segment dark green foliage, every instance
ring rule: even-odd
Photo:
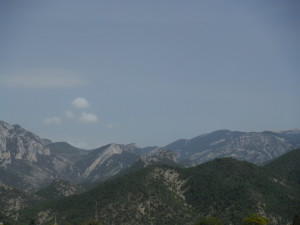
[[[36,224],[34,220],[32,218],[28,224],[29,225],[35,225]]]
[[[263,167],[270,173],[275,177],[283,181],[283,182],[290,183],[297,185],[300,187],[300,165],[299,167],[300,161],[300,149],[295,149],[297,150],[293,150],[286,154],[274,160],[265,166]]]
[[[156,224],[164,224],[168,223],[175,224],[179,221],[181,225],[188,220],[189,213],[187,208],[181,199],[176,199],[176,195],[162,184],[163,182],[159,177],[155,179],[151,177],[147,177],[156,167],[152,167],[117,179],[105,182],[92,190],[88,192],[58,201],[50,202],[46,202],[33,208],[24,210],[22,214],[25,215],[34,216],[36,212],[43,208],[49,209],[57,214],[57,218],[62,221],[68,221],[69,223],[82,222],[94,217],[95,208],[94,210],[95,201],[98,200],[98,211],[99,219],[105,224],[111,224],[134,223],[147,224],[147,220],[152,220]],[[141,210],[137,210],[137,205],[145,209]],[[147,205],[148,201],[150,205]]]
[[[226,224],[240,224],[243,219],[253,213],[258,213],[258,209],[262,210],[269,216],[276,219],[278,224],[285,224],[292,221],[293,216],[300,211],[300,196],[293,183],[287,183],[283,185],[275,179],[268,169],[250,163],[228,158],[214,160],[192,168],[185,169],[167,166],[153,166],[110,180],[98,185],[90,191],[57,201],[47,202],[22,211],[20,220],[28,224],[27,218],[36,218],[38,212],[47,210],[53,214],[55,213],[60,223],[82,223],[95,217],[95,201],[98,201],[98,217],[102,224],[177,224],[195,224],[195,218],[210,216],[219,218]]]
[[[275,182],[263,168],[247,162],[244,162],[229,158],[217,159],[193,168],[188,169],[193,176],[189,176],[189,182],[187,183],[189,190],[186,194],[186,199],[193,207],[197,212],[201,212],[202,216],[209,215],[220,217],[226,221],[230,221],[236,224],[240,222],[245,217],[250,213],[257,212],[257,207],[264,207],[266,213],[282,216],[286,220],[295,213],[297,207],[299,207],[299,199],[293,199],[295,193],[286,189],[286,188]]]
[[[293,220],[293,224],[291,225],[300,225],[300,214],[296,215],[295,215]]]
[[[181,199],[176,199],[176,195],[162,184],[163,181],[159,178],[155,179],[146,176],[156,168],[147,168],[139,172],[124,176],[118,179],[105,182],[92,190],[91,191],[58,201],[52,202],[48,202],[30,209],[26,209],[22,214],[33,215],[42,208],[47,208],[57,212],[57,216],[59,220],[69,221],[70,223],[86,221],[94,217],[95,208],[94,210],[95,201],[98,200],[98,211],[99,219],[105,224],[119,224],[132,222],[133,224],[137,221],[141,224],[147,224],[147,220],[151,220],[156,224],[163,224],[167,223],[176,224],[176,222],[184,223],[189,215],[188,210]],[[137,210],[137,205],[145,209],[141,210]],[[148,201],[150,205],[147,205]],[[171,216],[176,215],[176,217]]]
[[[8,218],[7,219],[7,215],[6,217],[3,211],[2,213],[2,209],[0,204],[0,222],[1,222],[5,225],[11,225],[12,224],[12,220]]]
[[[1,213],[1,208],[0,211],[0,222],[3,222],[5,218],[2,212]]]
[[[52,200],[57,199],[57,195],[59,195],[55,192],[57,192],[57,190],[54,184],[55,183],[53,183],[48,186],[44,188],[43,188],[36,192],[36,196],[37,195],[43,198],[48,200]],[[58,196],[61,197],[63,196]]]

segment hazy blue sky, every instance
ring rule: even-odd
[[[189,138],[219,129],[226,129],[246,131],[278,130],[300,128],[300,2],[287,0],[218,0],[196,1],[184,0],[135,0],[99,0],[95,1],[59,0],[43,1],[1,0],[0,8],[0,119],[13,124],[17,123],[43,137],[58,141],[68,141],[74,145],[89,148],[100,146],[113,142],[126,144],[134,142],[140,146],[157,145],[164,145],[180,138]]]

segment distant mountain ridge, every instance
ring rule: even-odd
[[[261,164],[277,157],[287,152],[300,146],[300,131],[298,130],[293,131],[275,132],[266,131],[262,132],[245,132],[224,130],[220,130],[211,133],[199,136],[189,140],[185,139],[178,140],[164,147],[173,151],[177,154],[177,160],[183,163],[187,167],[197,165],[215,158],[232,157],[240,160],[244,160],[258,164]]]
[[[86,150],[77,148],[65,142],[53,142],[49,140],[41,138],[18,125],[12,125],[0,120],[0,181],[8,185],[31,190],[35,190],[48,185],[57,180],[67,180],[76,184],[86,182],[102,181],[125,171],[140,161],[142,167],[157,164],[180,165],[186,167],[193,166],[216,158],[225,157],[231,157],[259,164],[269,161],[287,152],[300,146],[300,131],[268,132],[241,132],[225,130],[220,130],[188,140],[179,140],[164,147],[152,147],[140,148],[133,144],[126,145],[118,144],[111,144],[92,150]]]

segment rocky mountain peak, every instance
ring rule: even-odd
[[[43,139],[31,132],[26,130],[19,125],[11,125],[2,121],[0,123],[0,166],[5,166],[11,163],[12,160],[16,160],[20,159],[25,160],[31,162],[36,162],[38,155],[48,155],[49,153],[48,151],[44,151],[46,145],[52,142],[46,139]]]
[[[5,128],[8,129],[6,128],[10,127],[12,126],[4,121],[0,120],[0,128],[1,130]]]
[[[137,148],[138,149],[137,145],[135,143],[131,143],[123,146],[124,151],[130,152],[134,152]]]

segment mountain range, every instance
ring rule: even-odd
[[[241,160],[245,160],[257,164],[261,164],[269,161],[287,152],[300,146],[300,130],[276,132],[241,132],[225,130],[221,130],[199,136],[189,140],[181,139],[163,147],[152,147],[140,148],[133,144],[124,145],[122,144],[111,144],[92,150],[86,150],[77,148],[65,142],[53,142],[47,139],[43,139],[18,125],[12,125],[0,120],[0,180],[7,185],[22,188],[28,190],[36,190],[46,186],[54,181],[60,179],[69,181],[76,184],[89,182],[102,181],[116,175],[121,172],[129,168],[136,162],[140,160],[146,165],[162,162],[174,165],[175,164],[184,167],[190,167],[216,158],[231,157]]]
[[[99,219],[105,224],[193,224],[199,216],[216,216],[222,218],[228,224],[235,224],[250,213],[257,213],[271,218],[273,224],[288,224],[293,214],[300,213],[300,183],[299,150],[292,150],[300,147],[300,130],[295,130],[276,132],[244,132],[221,130],[189,139],[181,139],[163,147],[152,147],[140,148],[133,144],[111,144],[92,150],[79,149],[65,142],[54,142],[42,138],[18,125],[12,125],[0,120],[0,222],[19,218],[22,223],[28,223],[28,218],[35,220],[37,224],[49,223],[56,216],[66,223],[77,223],[93,218],[95,200],[98,202]]]

